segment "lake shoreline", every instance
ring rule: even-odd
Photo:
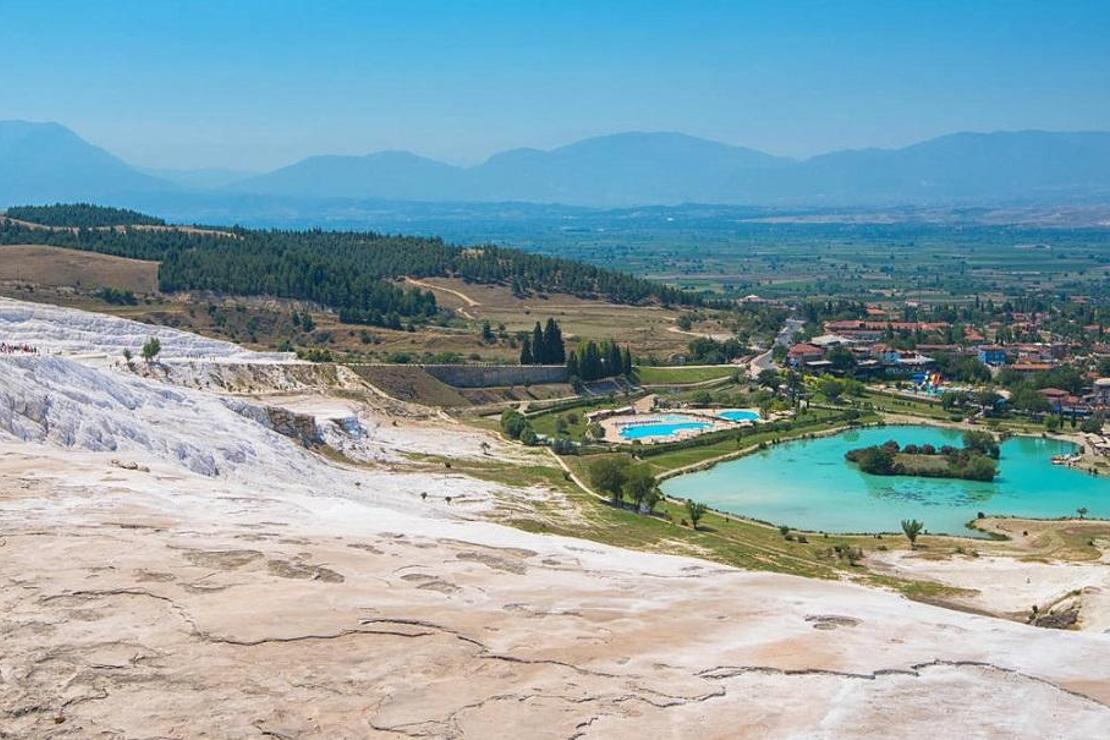
[[[897,520],[910,516],[934,522],[930,534],[982,541],[989,534],[973,525],[980,515],[1037,521],[1064,520],[1071,511],[1063,502],[1073,499],[1074,506],[1102,509],[1110,490],[1102,491],[1099,483],[1075,485],[1075,478],[1061,478],[1063,471],[1073,477],[1085,470],[1051,465],[1050,457],[1076,447],[1077,441],[1062,435],[1010,434],[1007,465],[995,481],[970,480],[958,477],[924,476],[870,476],[850,466],[855,475],[848,474],[842,451],[831,455],[827,444],[819,446],[811,460],[792,452],[776,455],[768,461],[769,468],[747,467],[705,479],[697,487],[687,483],[672,485],[692,473],[706,474],[725,462],[735,463],[758,452],[773,454],[787,444],[811,444],[851,432],[862,434],[868,444],[882,444],[886,426],[896,438],[900,429],[912,429],[933,444],[953,443],[952,435],[970,429],[983,431],[982,427],[964,424],[924,423],[902,417],[877,423],[845,425],[740,449],[723,456],[666,472],[660,479],[673,482],[663,490],[670,500],[695,499],[718,511],[749,521],[790,525],[793,530],[806,532],[867,535],[892,533]],[[1042,480],[1055,495],[1047,496],[1036,491],[1034,482]],[[1096,511],[1091,518],[1110,518],[1106,511]],[[926,429],[945,435],[939,443]],[[872,506],[857,496],[870,495]],[[1098,480],[1097,476],[1085,475],[1078,479]],[[861,440],[849,439],[844,444],[857,444]],[[891,512],[889,520],[882,514],[884,509]]]

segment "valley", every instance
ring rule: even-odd
[[[141,377],[113,356],[148,330],[117,319],[2,300],[0,321],[5,336],[38,349],[38,355],[0,357],[5,377],[0,430],[5,652],[0,669],[19,689],[3,693],[4,727],[17,734],[170,731],[182,717],[225,734],[329,735],[343,728],[371,734],[458,734],[511,722],[532,736],[624,736],[648,718],[659,726],[722,733],[740,717],[776,734],[805,726],[835,695],[843,728],[979,727],[1002,733],[1066,710],[1078,735],[1106,722],[1107,680],[1090,671],[1105,644],[1099,636],[1040,629],[929,606],[839,579],[810,580],[763,571],[783,548],[769,527],[756,548],[749,533],[734,544],[763,564],[748,572],[699,559],[729,538],[712,530],[760,531],[758,525],[706,520],[704,533],[659,521],[651,535],[637,516],[583,499],[544,452],[513,446],[426,409],[384,398],[349,374],[308,376],[292,387],[275,379],[303,366],[162,328],[163,354]],[[272,428],[251,409],[281,403],[312,418],[323,441],[304,445]],[[230,361],[275,384],[228,396],[213,369]],[[943,721],[918,704],[926,686],[932,703],[940,690],[951,708]],[[895,720],[877,707],[891,702],[921,710]],[[174,380],[178,367],[191,367],[189,388]],[[231,687],[251,689],[229,701]]]
[[[0,31],[6,73],[0,107],[0,740],[704,740],[945,738],[1086,740],[1110,736],[1110,84],[1110,3],[711,3],[141,2],[57,3],[5,0]]]
[[[169,733],[187,715],[199,732],[318,737],[340,734],[461,736],[512,723],[531,737],[632,737],[646,720],[679,735],[728,733],[739,717],[765,735],[802,731],[821,715],[832,732],[875,735],[923,728],[1060,731],[1047,717],[1067,711],[1077,737],[1109,721],[1110,679],[1094,668],[1110,618],[1110,525],[1098,518],[980,518],[974,537],[926,532],[912,542],[892,532],[899,508],[867,535],[759,518],[759,508],[715,505],[693,516],[695,495],[673,489],[779,446],[907,418],[945,423],[940,409],[874,385],[834,393],[829,376],[790,376],[782,331],[813,333],[784,303],[724,304],[710,291],[686,306],[513,286],[513,280],[434,275],[384,277],[388,285],[435,296],[435,314],[398,328],[345,322],[335,307],[302,298],[162,288],[157,262],[116,255],[129,239],[122,232],[100,252],[43,244],[0,245],[0,496],[5,650],[0,669],[16,688],[0,704],[5,729],[18,734]],[[519,364],[524,344],[550,319],[571,350],[617,338],[638,360],[630,372],[583,382],[561,366]],[[701,436],[620,441],[592,419],[636,413],[716,418],[717,409],[740,409]],[[664,491],[629,505],[634,470]],[[597,467],[613,463],[628,478],[624,488],[609,492]],[[952,708],[942,719],[927,710],[940,692]],[[1028,428],[1021,416],[1004,419],[1000,430]]]

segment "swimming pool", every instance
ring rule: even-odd
[[[722,411],[717,414],[718,417],[726,420],[735,422],[756,421],[760,418],[759,412],[750,410],[736,409]]]
[[[712,426],[712,422],[699,420],[694,417],[673,414],[646,418],[642,423],[638,422],[624,426],[620,430],[619,434],[622,439],[630,441],[648,438],[673,436],[682,431],[693,430],[703,430]]]

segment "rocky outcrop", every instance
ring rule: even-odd
[[[276,472],[308,469],[308,458],[291,455],[289,444],[274,431],[308,445],[319,438],[313,419],[279,409],[247,411],[248,404],[232,401],[227,403],[207,394],[175,388],[56,356],[1,356],[0,361],[0,437],[95,452],[118,452],[181,466],[209,477],[228,474],[243,466],[256,466],[269,460]]]
[[[106,315],[86,312],[74,309],[0,298],[0,335],[8,343],[30,345],[45,353],[87,354],[100,353],[113,357],[120,357],[126,348],[137,357],[143,344],[151,337],[157,337],[161,343],[160,359],[193,358],[211,358],[272,361],[291,358],[289,354],[252,352],[232,343],[208,338],[168,327],[150,325]]]
[[[260,406],[233,399],[225,399],[224,404],[233,411],[307,447],[323,442],[323,437],[314,416],[298,413],[276,406]]]

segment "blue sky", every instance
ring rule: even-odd
[[[851,2],[575,2],[423,2],[362,2],[277,0],[68,2],[0,0],[0,119],[55,120],[138,165],[169,167],[272,168],[318,152],[360,154],[382,149],[404,149],[458,163],[473,163],[498,150],[521,146],[548,148],[591,135],[630,130],[673,130],[798,157],[844,147],[898,146],[951,131],[1037,128],[1053,130],[1110,130],[1110,2]]]

